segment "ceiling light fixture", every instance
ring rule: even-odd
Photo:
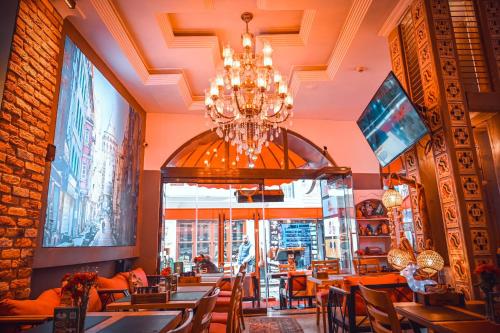
[[[71,9],[75,9],[76,5],[76,0],[64,0],[65,4]]]
[[[216,130],[217,135],[236,147],[237,154],[236,158],[237,162],[244,153],[248,158],[249,166],[253,166],[263,147],[269,145],[269,141],[273,141],[281,132],[281,126],[292,116],[293,98],[288,90],[287,81],[278,70],[273,68],[272,53],[272,48],[270,44],[265,42],[262,49],[262,54],[256,54],[254,35],[248,32],[248,23],[254,18],[252,13],[246,12],[241,15],[241,19],[246,23],[246,30],[241,36],[243,52],[237,53],[228,45],[223,48],[222,54],[224,67],[210,82],[210,88],[205,91],[206,116],[210,118]]]

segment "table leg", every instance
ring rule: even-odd
[[[413,321],[409,320],[411,326],[414,333],[420,333],[423,331],[420,329],[424,328],[424,327]]]

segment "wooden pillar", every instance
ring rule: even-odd
[[[433,142],[433,153],[449,258],[455,287],[465,293],[468,298],[477,296],[472,283],[474,269],[477,264],[493,260],[489,239],[485,203],[482,196],[481,180],[477,165],[477,158],[473,141],[472,129],[459,74],[457,57],[450,12],[447,0],[415,0],[411,6],[412,19],[414,24],[421,78],[424,92],[424,104],[428,111]]]
[[[410,95],[410,88],[408,82],[408,78],[407,71],[405,67],[406,62],[400,28],[396,27],[388,37],[392,67],[394,73],[409,95]],[[423,222],[421,212],[422,207],[419,207],[418,193],[416,187],[410,187],[410,196],[416,243],[416,251],[422,251],[425,247],[426,239],[424,231]],[[418,183],[421,183],[416,147],[414,147],[403,155],[404,167],[406,172],[406,176]]]

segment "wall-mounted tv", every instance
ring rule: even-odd
[[[419,141],[428,131],[427,127],[394,74],[391,71],[383,82],[358,120],[357,123],[362,132],[383,168]]]
[[[56,151],[51,167],[47,197],[46,216],[42,247],[135,246],[137,217],[139,177],[141,161],[141,116],[95,66],[70,38],[66,36],[64,48],[54,140]]]

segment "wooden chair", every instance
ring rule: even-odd
[[[220,291],[217,287],[210,295],[203,297],[198,306],[196,311],[196,315],[194,317],[192,327],[192,332],[198,332],[202,333],[208,331],[210,324],[213,310],[215,306],[216,301]]]
[[[193,311],[190,309],[185,312],[183,322],[179,326],[174,329],[168,331],[168,333],[190,333],[192,332],[193,320]]]
[[[327,333],[327,314],[328,292],[328,286],[321,286],[317,285],[315,290],[316,300],[316,324],[319,326],[323,320],[323,332]],[[329,275],[340,274],[340,268],[339,259],[335,259],[331,260],[313,260],[311,263],[311,269],[319,271],[327,271]]]
[[[382,270],[381,265],[379,259],[375,258],[361,258],[357,259],[353,259],[353,266],[354,266],[357,273],[359,274],[376,273],[380,273]]]
[[[312,308],[312,301],[315,297],[315,295],[310,293],[308,289],[307,282],[307,276],[304,271],[301,275],[301,272],[292,272],[297,274],[290,275],[286,278],[280,278],[280,309],[285,308],[291,308],[293,300],[298,300],[296,301],[304,300],[308,300],[308,306]]]
[[[233,286],[233,293],[232,293],[228,310],[227,315],[224,319],[225,324],[219,322],[215,323],[211,323],[209,333],[238,333],[242,332],[241,320],[240,317],[242,312],[241,309],[242,287],[243,278],[243,274],[239,273],[238,274],[235,279]],[[198,332],[193,329],[193,332]]]
[[[360,292],[365,302],[372,329],[376,333],[401,333],[402,331],[400,321],[395,310],[392,302],[387,292],[370,289],[362,285],[359,285]]]
[[[333,259],[329,260],[313,260],[311,263],[311,268],[314,272],[315,268],[318,271],[326,271],[330,273],[331,274],[339,274],[340,272],[340,263],[339,259]]]
[[[363,302],[359,285],[352,285],[345,289],[332,286],[329,290],[327,309],[328,319],[328,328],[329,332],[371,332],[371,327],[368,314],[365,307],[358,302]],[[380,289],[385,291],[390,290],[394,297],[399,301],[413,301],[413,294],[406,283],[388,283],[386,284],[370,284],[369,287],[373,289]],[[411,328],[408,322],[403,322],[404,329],[409,329]]]

